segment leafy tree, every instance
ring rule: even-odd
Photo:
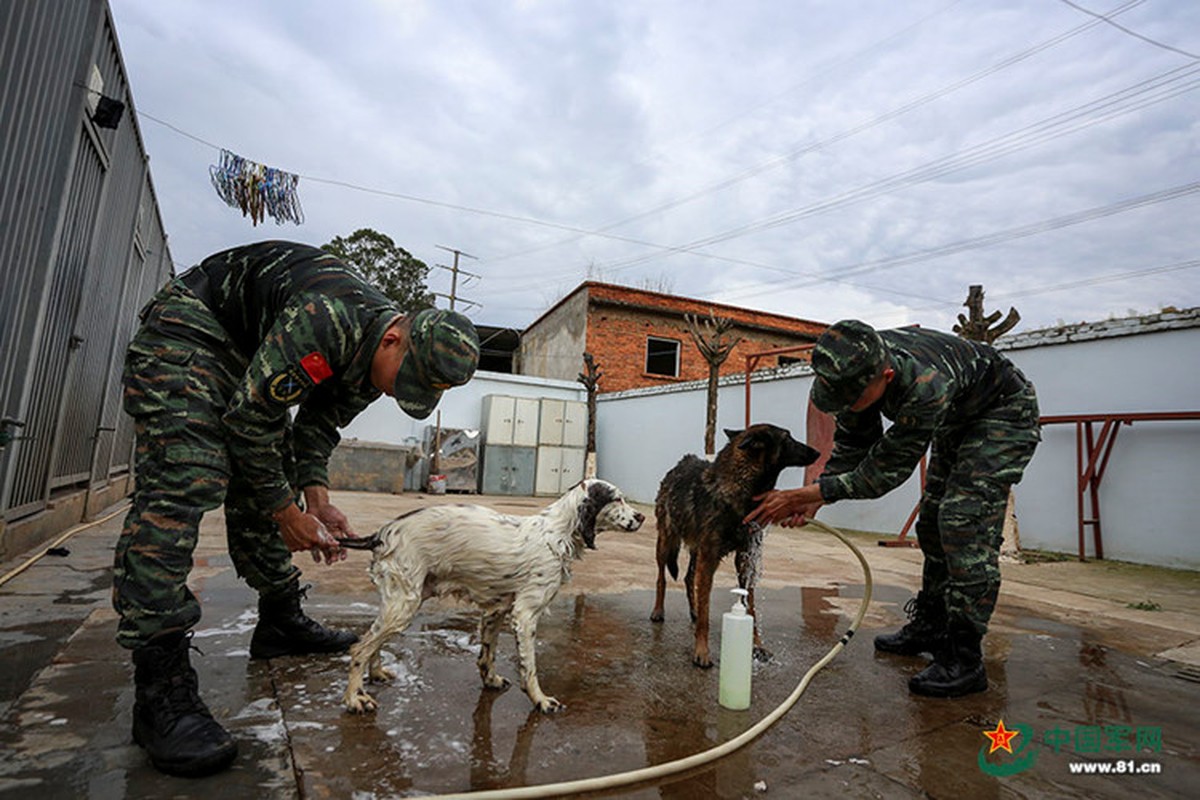
[[[369,228],[362,228],[347,237],[336,237],[321,248],[342,259],[370,283],[394,301],[405,313],[434,307],[434,295],[428,290],[425,282],[430,269],[426,264],[398,245],[388,236]]]

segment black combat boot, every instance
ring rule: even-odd
[[[237,744],[230,735],[212,716],[198,694],[198,679],[189,659],[190,635],[178,630],[158,635],[146,645],[133,651],[135,670],[135,698],[132,733],[134,742],[146,750],[154,766],[162,772],[177,776],[198,777],[214,773],[226,768],[237,755]]]
[[[941,644],[935,653],[934,662],[921,672],[911,678],[909,682],[910,691],[916,694],[934,697],[958,697],[987,690],[988,683],[981,650],[981,635],[971,622],[964,620],[953,620],[950,625]]]
[[[874,646],[877,651],[912,656],[925,652],[933,653],[944,633],[946,625],[946,613],[943,599],[923,590],[907,602],[904,609],[910,620],[905,626],[895,633],[876,636]]]
[[[308,588],[300,589],[297,581],[281,593],[261,596],[258,603],[259,619],[252,636],[250,654],[253,659],[271,658],[287,655],[343,652],[359,639],[353,632],[329,630],[305,615],[300,606],[301,598],[305,596]]]

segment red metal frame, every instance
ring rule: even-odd
[[[748,428],[751,424],[751,374],[761,358],[774,355],[780,355],[797,352],[812,350],[815,344],[804,344],[772,349],[750,353],[745,356],[745,424]]]
[[[1096,559],[1104,559],[1100,514],[1099,489],[1121,424],[1131,425],[1135,422],[1200,420],[1200,411],[1194,412],[1122,412],[1041,416],[1038,422],[1042,425],[1074,423],[1076,430],[1077,500],[1078,534],[1078,557],[1080,561],[1086,560],[1085,529],[1091,525],[1093,529],[1093,545]],[[809,344],[774,349],[746,354],[745,359],[745,422],[748,427],[751,423],[751,374],[761,358],[812,349],[814,345]],[[896,539],[880,541],[880,546],[917,546],[916,542],[905,539],[917,516],[920,505],[919,501]],[[920,466],[922,492],[925,484],[926,460],[923,455]],[[1099,435],[1093,430],[1095,424],[1101,424]],[[1086,508],[1090,502],[1091,518],[1088,518]]]
[[[1141,413],[1110,413],[1042,416],[1040,420],[1041,425],[1070,423],[1075,425],[1076,441],[1078,556],[1080,561],[1086,560],[1085,528],[1093,527],[1093,546],[1096,560],[1104,559],[1100,513],[1099,490],[1121,424],[1131,425],[1135,422],[1200,420],[1200,412],[1145,412]],[[1102,424],[1098,435],[1093,431],[1096,424]],[[1088,501],[1090,501],[1091,517],[1086,516]]]

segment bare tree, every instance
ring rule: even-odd
[[[967,301],[963,304],[968,308],[968,316],[958,315],[959,324],[953,327],[953,331],[963,338],[992,344],[997,338],[1012,329],[1021,319],[1015,308],[1010,307],[1007,317],[999,325],[992,327],[1002,316],[999,310],[985,317],[983,310],[984,291],[982,285],[970,285]]]
[[[708,318],[700,321],[695,315],[685,314],[685,319],[689,332],[702,355],[709,365],[705,438],[705,452],[709,455],[715,454],[715,433],[716,425],[718,384],[720,368],[736,345],[741,341],[741,337],[725,339],[725,335],[733,328],[733,320],[726,318],[719,318],[710,310]]]
[[[587,391],[587,407],[588,413],[585,473],[585,478],[594,478],[596,474],[596,443],[595,438],[596,398],[599,380],[603,373],[599,369],[591,352],[584,352],[583,357],[586,372],[578,374],[577,382],[582,383]]]

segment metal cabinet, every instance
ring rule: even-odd
[[[540,446],[537,450],[537,469],[534,493],[538,495],[560,495],[584,478],[585,451],[580,448],[549,446]]]
[[[580,481],[584,476],[587,421],[586,404],[578,401],[544,398],[531,398],[502,395],[485,395],[481,407],[482,467],[480,474],[480,492],[488,494],[560,495]]]
[[[524,398],[499,395],[488,395],[483,398],[481,415],[483,439],[485,444],[533,447],[538,444],[539,399],[534,398]]]
[[[586,404],[582,402],[552,399],[541,399],[538,445],[544,445],[582,448],[586,446],[587,418]]]
[[[484,446],[481,485],[481,493],[488,494],[529,496],[534,494],[536,449],[531,447],[521,447],[489,444]]]

